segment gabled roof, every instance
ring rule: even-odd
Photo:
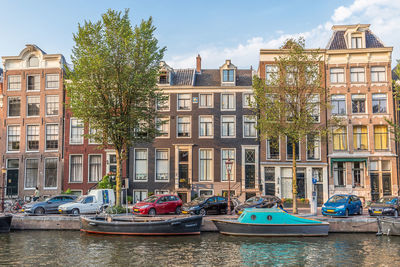
[[[326,48],[326,49],[330,50],[334,50],[349,49],[346,45],[345,39],[344,34],[345,36],[345,31],[343,30],[335,30]],[[374,34],[370,30],[366,30],[365,32],[366,48],[382,48],[385,46],[384,45],[380,39]]]
[[[220,70],[216,69],[203,69],[200,73],[196,74],[196,79],[195,86],[221,86],[221,77]],[[250,70],[238,69],[236,75],[236,86],[252,86],[252,70]]]

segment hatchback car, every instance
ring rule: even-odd
[[[185,203],[182,207],[182,213],[187,214],[196,214],[206,216],[204,215],[211,214],[219,214],[226,213],[227,209],[227,202],[228,204],[227,198],[219,196],[203,196],[196,198],[189,203]],[[233,210],[234,206],[234,205],[231,200],[231,210]]]
[[[142,215],[150,215],[163,214],[172,213],[179,214],[181,213],[182,201],[178,196],[172,195],[153,195],[142,201],[135,204],[133,208],[133,214]]]
[[[399,216],[400,206],[399,199],[400,197],[394,196],[385,196],[377,201],[372,203],[369,208],[369,215],[372,216],[377,216],[381,215],[398,217]]]
[[[73,201],[76,200],[77,196],[73,195],[59,195],[51,197],[50,197],[41,202],[32,202],[27,204],[22,207],[22,211],[26,213],[42,214],[49,213],[59,213],[59,206]]]
[[[235,209],[235,213],[237,214],[241,214],[245,208],[270,208],[274,206],[276,204],[281,204],[282,202],[280,198],[275,196],[269,195],[265,195],[267,196],[255,196],[248,199],[242,204],[237,206]]]
[[[362,213],[362,202],[357,196],[353,195],[341,194],[331,196],[328,200],[322,207],[322,214],[325,216],[329,215],[332,216],[346,216],[346,217],[350,215],[357,214],[361,215]]]

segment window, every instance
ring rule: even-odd
[[[164,137],[168,138],[169,137],[170,125],[170,121],[168,117],[162,117],[160,118],[156,118],[157,127],[157,131],[158,129],[160,135],[157,137]]]
[[[213,190],[208,190],[200,189],[199,192],[199,196],[202,197],[210,197],[214,195]],[[208,201],[208,203],[211,203],[216,202],[216,198],[214,197],[215,198],[210,198]]]
[[[357,95],[352,95],[352,113],[356,114],[359,113],[365,113],[365,95],[359,94],[355,94]]]
[[[31,58],[30,56],[29,63],[29,67],[38,67],[39,65],[39,61],[38,57],[32,56]]]
[[[273,65],[266,65],[266,84],[270,85],[278,79],[277,74],[278,76],[278,67]]]
[[[90,124],[89,127],[89,134],[92,135],[93,135],[93,137],[89,137],[88,143],[91,144],[100,144],[101,141],[100,140],[96,140],[96,139],[98,136],[97,132],[98,133],[100,134],[101,132],[101,130],[93,128]]]
[[[70,158],[70,182],[82,182],[83,180],[83,156],[81,155],[71,155]]]
[[[297,68],[292,66],[287,66],[286,69],[286,83],[289,85],[294,85],[297,81]]]
[[[71,125],[70,138],[70,144],[83,144],[83,133],[84,129],[82,120],[77,119],[75,118],[71,118],[70,121]]]
[[[21,76],[19,75],[9,75],[8,78],[8,90],[10,91],[14,91],[21,90]]]
[[[351,40],[351,47],[354,48],[362,48],[362,38],[360,37],[352,37]]]
[[[177,121],[178,125],[178,137],[190,137],[190,132],[191,126],[190,117],[188,116],[180,116]]]
[[[315,95],[310,96],[309,101],[309,107],[312,119],[315,122],[319,122],[320,120],[320,107],[319,102],[320,102],[318,94],[313,94]]]
[[[382,160],[381,163],[382,171],[391,171],[391,161],[387,160]]]
[[[374,82],[385,82],[386,80],[386,71],[385,67],[381,67],[377,66],[375,67],[371,67],[371,81]]]
[[[211,94],[199,94],[199,107],[202,108],[212,108],[213,106],[213,95]]]
[[[39,139],[40,129],[39,125],[27,125],[27,151],[38,151],[39,149]]]
[[[115,175],[117,167],[117,165],[116,154],[109,154],[108,152],[107,157],[106,166],[106,170],[107,174],[109,172]]]
[[[201,149],[199,150],[200,156],[200,174],[199,181],[211,181],[212,179],[212,149]]]
[[[352,183],[353,187],[361,187],[363,184],[364,177],[364,173],[363,162],[354,162],[353,165],[352,173],[353,179]]]
[[[243,116],[244,133],[243,134],[244,138],[253,138],[257,137],[256,122],[256,117],[254,116]]]
[[[45,161],[45,183],[44,187],[47,188],[57,188],[57,170],[58,158],[46,158]]]
[[[8,126],[8,135],[7,139],[8,143],[8,151],[19,151],[20,145],[20,126],[18,125],[12,125]]]
[[[333,83],[344,83],[345,81],[344,68],[331,68],[330,71],[330,82]]]
[[[334,185],[337,187],[344,187],[345,185],[345,162],[334,162],[333,165],[334,181]]]
[[[235,95],[233,94],[221,94],[222,101],[221,108],[223,110],[235,110]]]
[[[376,171],[380,170],[378,168],[378,161],[370,161],[370,171]]]
[[[273,159],[275,160],[280,158],[279,140],[279,138],[271,138],[266,141],[267,156],[267,159]]]
[[[316,134],[310,134],[308,135],[307,136],[307,159],[310,160],[319,160],[321,159],[320,146],[321,148],[320,141],[320,137]]]
[[[254,106],[255,101],[254,94],[250,93],[244,93],[243,96],[243,108],[248,108],[252,107],[253,104]]]
[[[255,149],[244,149],[244,161],[245,185],[245,189],[254,188],[255,188],[256,174],[256,153]]]
[[[40,76],[38,75],[28,75],[27,78],[27,90],[30,91],[35,91],[40,90]]]
[[[333,150],[340,151],[348,150],[347,149],[347,132],[346,127],[339,127],[334,130],[333,131],[332,135],[333,141]]]
[[[367,126],[353,126],[353,140],[354,150],[367,150],[368,148],[368,137]]]
[[[211,116],[199,116],[200,129],[199,136],[200,137],[213,137],[213,117]]]
[[[190,110],[191,108],[191,95],[189,94],[178,94],[178,110]]]
[[[59,96],[55,95],[47,95],[46,98],[46,115],[49,116],[53,116],[58,115],[59,111]]]
[[[156,105],[156,109],[160,111],[168,111],[169,109],[169,102],[170,104],[169,100],[169,98],[170,100],[169,95],[163,95],[163,96],[157,99]]]
[[[155,190],[155,194],[158,195],[162,195],[169,194],[169,190]],[[175,197],[173,196],[172,197],[174,200],[171,201],[175,201]],[[171,196],[170,197],[171,199]]]
[[[316,182],[323,182],[323,173],[322,168],[312,168],[312,178],[314,178],[318,181]]]
[[[102,178],[102,159],[101,155],[89,155],[89,176],[88,178],[89,182],[97,182],[101,180]]]
[[[293,143],[291,138],[287,137],[286,136],[287,142],[287,156],[286,154],[287,160],[292,160],[293,158]],[[295,152],[296,160],[299,160],[300,158],[300,154],[299,147],[300,149],[300,144],[301,143],[297,142],[295,144]]]
[[[148,191],[146,190],[133,190],[133,197],[134,203],[136,203],[142,201],[148,197]]]
[[[8,100],[8,116],[11,117],[19,117],[20,115],[21,100],[20,97],[9,97]]]
[[[221,117],[222,125],[221,137],[235,137],[236,133],[235,132],[235,116],[223,116]]]
[[[156,181],[168,181],[169,179],[169,151],[166,149],[156,149]]]
[[[332,115],[345,115],[346,113],[346,100],[345,95],[332,95],[331,98],[332,111]]]
[[[38,96],[28,96],[27,99],[27,116],[39,116],[40,108],[40,97]]]
[[[159,80],[159,82],[157,83],[162,84],[169,84],[169,73],[166,71],[160,71]]]
[[[317,65],[314,65],[310,66],[306,66],[306,74],[305,72],[306,82],[308,84],[313,84],[317,82],[318,81],[319,71],[319,66]]]
[[[365,73],[364,68],[357,67],[353,67],[351,68],[350,69],[350,74],[351,82],[364,82],[365,80]]]
[[[59,130],[59,128],[57,124],[46,124],[46,150],[57,150],[58,148]]]
[[[230,70],[223,70],[223,82],[234,82],[234,70],[232,69]]]
[[[148,177],[147,158],[147,150],[145,149],[135,149],[135,181],[147,181]]]
[[[372,109],[373,113],[386,113],[387,111],[387,95],[385,94],[372,94]]]
[[[46,89],[58,89],[59,87],[59,74],[46,74]]]
[[[387,150],[388,148],[388,129],[386,125],[375,125],[374,128],[374,135],[375,149],[378,150]]]
[[[39,160],[37,159],[26,159],[25,172],[25,188],[27,189],[34,188],[37,186],[38,178],[38,170]]]
[[[235,170],[236,166],[235,161],[236,163],[235,154],[235,150],[233,149],[221,149],[222,163],[221,162],[222,166],[221,168],[222,170],[222,181],[228,181],[228,171],[226,161],[227,163],[228,159],[232,162],[231,170],[229,176],[230,174],[230,179],[231,181],[235,181]]]

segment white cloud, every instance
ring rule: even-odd
[[[202,58],[202,67],[207,68],[217,68],[223,64],[226,59],[231,59],[234,64],[240,67],[247,68],[251,65],[256,69],[258,65],[259,51],[262,48],[278,48],[287,39],[292,37],[297,38],[302,35],[306,40],[306,46],[312,48],[324,48],[330,39],[332,25],[337,24],[349,24],[366,23],[371,24],[372,31],[383,41],[386,46],[393,46],[400,43],[400,15],[400,1],[386,0],[356,0],[348,6],[341,6],[335,9],[330,19],[312,29],[299,33],[287,33],[281,30],[275,30],[280,36],[274,39],[266,39],[263,37],[257,36],[240,43],[235,47],[222,48],[213,46],[199,51],[184,55],[172,55],[166,59],[168,64],[172,67],[177,68],[193,68],[195,65],[195,58],[199,52]],[[400,58],[400,53],[394,49],[393,56],[393,61]]]

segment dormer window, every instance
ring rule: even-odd
[[[159,80],[159,84],[169,84],[169,79],[168,75],[169,76],[167,71],[161,71],[160,73]]]
[[[29,67],[38,67],[39,65],[39,61],[38,57],[33,56],[29,58]]]
[[[351,40],[351,48],[362,48],[362,37],[352,37]]]
[[[234,69],[229,69],[231,70],[223,70],[223,82],[234,82]]]

